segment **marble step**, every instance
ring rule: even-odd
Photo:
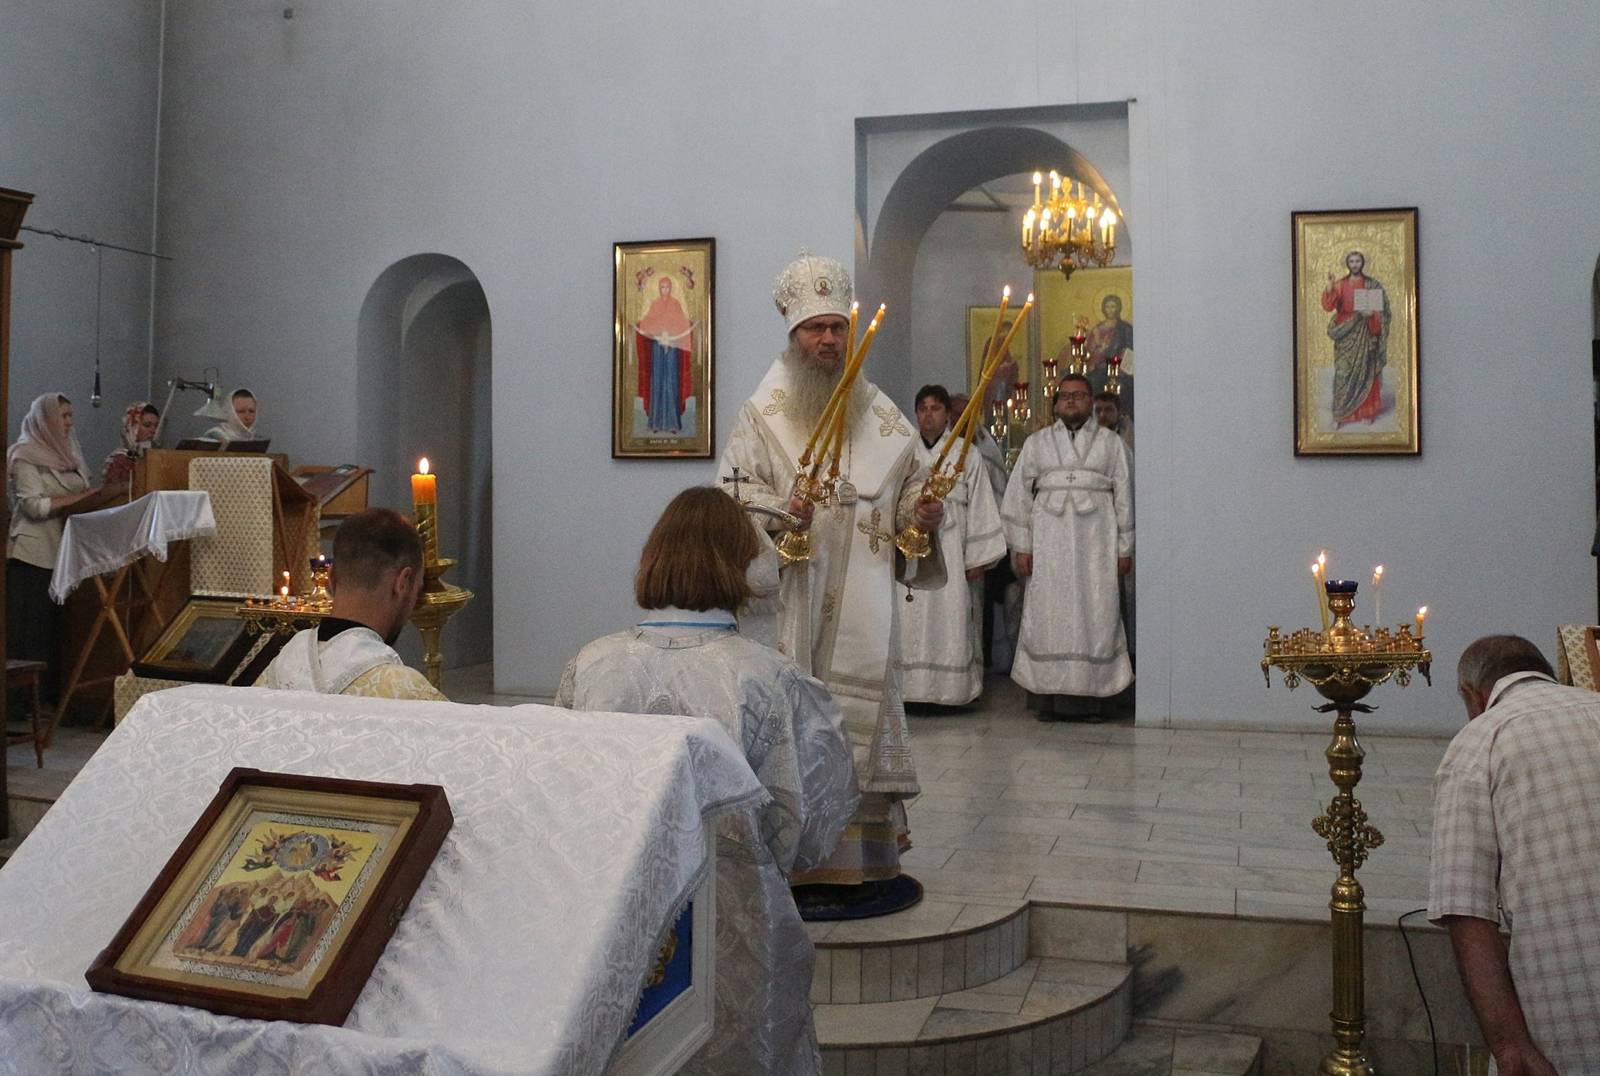
[[[1263,1070],[1264,1052],[1262,1041],[1258,1037],[1226,1031],[1149,1026],[1136,1024],[1121,1045],[1106,1057],[1082,1070],[1081,1076],[1260,1076]]]
[[[1125,1039],[1131,1022],[1132,967],[1127,964],[1033,957],[1010,973],[974,988],[930,997],[876,1003],[816,1005],[814,1009],[826,1076],[1008,1076],[1016,1073],[1055,1076],[1079,1072],[1111,1054]]]
[[[982,903],[928,897],[915,906],[885,917],[806,925],[817,950],[811,1001],[816,1004],[876,1003],[936,997],[988,984],[1014,972],[1028,956],[1029,914],[1025,900]]]

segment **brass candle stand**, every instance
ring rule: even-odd
[[[1330,1014],[1335,1045],[1317,1070],[1324,1076],[1373,1076],[1375,1071],[1361,1048],[1366,1031],[1364,1004],[1364,892],[1355,875],[1370,851],[1384,842],[1354,794],[1365,754],[1358,740],[1352,714],[1376,709],[1359,702],[1376,686],[1392,679],[1402,688],[1409,684],[1413,667],[1431,684],[1431,654],[1405,624],[1396,630],[1357,628],[1350,621],[1357,585],[1354,581],[1328,580],[1325,590],[1333,621],[1326,633],[1303,629],[1282,637],[1278,626],[1269,627],[1260,666],[1270,688],[1272,666],[1279,668],[1290,691],[1305,679],[1329,702],[1315,710],[1336,713],[1332,739],[1325,751],[1330,777],[1339,791],[1326,810],[1312,821],[1312,829],[1324,839],[1338,869],[1329,904],[1332,941],[1333,1007]]]
[[[410,618],[418,630],[424,645],[424,671],[427,678],[436,689],[442,689],[442,653],[439,646],[442,631],[450,618],[460,611],[474,595],[471,591],[443,581],[441,576],[458,562],[453,558],[439,558],[435,547],[434,556],[428,557],[425,550],[424,574],[425,584]]]
[[[895,546],[907,560],[916,560],[927,556],[931,551],[931,538],[914,519],[895,538]],[[942,502],[958,481],[962,471],[961,464],[948,464],[949,470],[935,469],[924,482],[919,501],[930,498]]]

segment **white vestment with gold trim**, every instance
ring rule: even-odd
[[[896,404],[870,384],[868,405],[851,415],[842,452],[840,486],[854,491],[855,502],[818,506],[810,528],[812,558],[782,569],[780,650],[825,684],[841,708],[864,803],[826,866],[796,881],[847,884],[892,877],[898,873],[898,855],[894,852],[890,805],[920,792],[907,729],[898,667],[897,557],[893,536],[911,520],[923,477],[914,454],[914,431]],[[812,423],[790,413],[793,394],[784,362],[776,360],[740,414],[719,463],[721,476],[740,470],[742,499],[774,508],[785,508]],[[898,575],[912,587],[935,588],[944,585],[943,566],[936,537],[933,554],[916,562],[900,562]]]

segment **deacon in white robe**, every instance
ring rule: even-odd
[[[564,672],[556,703],[580,710],[687,715],[716,719],[739,745],[772,800],[756,812],[726,815],[717,823],[716,962],[713,1038],[685,1065],[684,1073],[741,1076],[753,1073],[812,1076],[822,1070],[809,1003],[815,952],[788,887],[790,873],[824,861],[859,799],[849,747],[844,738],[838,709],[823,686],[775,650],[742,636],[734,613],[717,605],[738,606],[761,592],[757,537],[738,507],[714,489],[688,489],[670,504],[645,549],[635,587],[641,605],[653,606],[636,628],[599,639],[585,646]],[[746,573],[743,592],[712,593],[740,572]],[[668,599],[712,607],[700,611],[661,603]],[[729,571],[701,571],[708,560],[731,566]]]
[[[421,542],[409,520],[390,509],[371,509],[347,518],[336,534],[330,580],[333,599],[330,613],[314,628],[304,629],[290,638],[256,682],[257,687],[396,699],[446,701],[421,672],[406,666],[392,646],[408,621],[423,583]]]
[[[825,684],[842,710],[862,796],[862,803],[828,862],[794,877],[794,883],[856,885],[898,876],[900,843],[905,831],[902,801],[920,792],[905,718],[899,668],[897,575],[912,588],[942,587],[945,576],[937,534],[944,512],[938,502],[919,499],[924,474],[915,459],[913,430],[898,407],[862,375],[848,404],[837,503],[814,507],[791,498],[798,458],[842,370],[852,287],[848,272],[835,260],[803,255],[780,274],[773,296],[790,332],[789,345],[742,408],[722,456],[720,475],[739,475],[738,495],[746,502],[793,513],[808,522],[812,557],[782,569],[780,649]],[[915,518],[934,539],[930,556],[897,565],[894,536]]]
[[[1033,694],[1110,697],[1131,684],[1132,672],[1120,611],[1119,576],[1131,569],[1134,544],[1131,474],[1127,450],[1119,435],[1093,421],[1089,385],[1083,378],[1062,378],[1054,405],[1055,423],[1027,438],[1011,474],[1001,512],[1018,573],[1025,581],[1023,613],[1012,677]]]
[[[996,499],[975,441],[958,480],[944,500],[945,514],[939,535],[948,581],[944,588],[919,596],[902,610],[901,639],[905,701],[961,706],[977,698],[983,687],[982,627],[984,570],[1005,556],[1006,548]],[[949,444],[947,467],[953,466],[961,451],[961,442],[947,431],[950,398],[942,386],[928,385],[919,391],[915,409],[919,432],[915,450],[920,467],[928,471]]]

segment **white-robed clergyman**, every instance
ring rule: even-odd
[[[919,595],[901,611],[901,664],[906,701],[960,706],[977,698],[983,686],[982,626],[984,570],[1005,556],[1006,548],[996,497],[975,442],[959,479],[944,499],[945,515],[939,534],[948,581],[944,588]],[[915,404],[919,435],[915,448],[920,467],[928,470],[948,444],[947,466],[953,466],[962,448],[947,429],[950,398],[942,386],[930,385],[920,390]]]
[[[422,673],[405,665],[392,646],[410,617],[424,582],[422,545],[411,522],[390,509],[370,509],[345,519],[336,534],[330,580],[333,597],[330,613],[316,627],[303,630],[292,636],[257,680],[256,687],[409,700],[446,700]]]
[[[1008,543],[1014,554],[1018,574],[1025,579],[1024,606],[1012,676],[1019,685],[1036,694],[1105,698],[1120,693],[1131,683],[1133,675],[1120,611],[1119,576],[1131,568],[1134,545],[1131,473],[1126,445],[1115,432],[1101,427],[1093,420],[1089,382],[1071,376],[1061,379],[1054,407],[1056,422],[1027,438],[1011,474],[1001,510]]]
[[[903,800],[919,793],[896,661],[899,650],[894,536],[914,519],[935,538],[931,555],[905,564],[899,578],[916,588],[937,588],[945,581],[937,534],[944,510],[936,501],[919,501],[922,479],[914,452],[915,435],[901,410],[862,375],[855,383],[846,414],[837,502],[814,508],[791,497],[797,461],[842,372],[852,293],[850,275],[838,261],[803,254],[779,275],[773,296],[790,334],[789,345],[742,408],[721,459],[721,475],[740,474],[740,495],[751,503],[793,512],[808,526],[813,555],[782,570],[780,646],[802,669],[822,680],[842,710],[862,795],[861,805],[827,863],[795,877],[795,882],[852,885],[891,879],[899,874],[899,839],[904,830]]]
[[[757,589],[746,578],[761,540],[741,508],[715,489],[688,489],[671,503],[646,544],[634,589],[647,614],[635,628],[590,642],[566,669],[556,701],[572,709],[700,716],[719,721],[738,745],[772,800],[755,813],[726,816],[717,823],[715,1004],[713,1036],[683,1069],[691,1074],[811,1076],[821,1069],[809,1002],[815,953],[788,887],[790,872],[820,863],[830,851],[857,803],[856,782],[839,712],[823,686],[773,649],[741,636],[734,613]]]

